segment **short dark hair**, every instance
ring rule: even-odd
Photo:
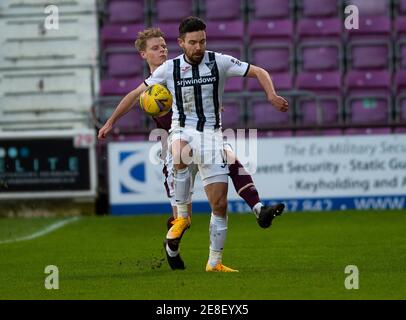
[[[186,33],[200,31],[205,31],[206,29],[206,25],[204,21],[198,17],[192,16],[190,16],[182,20],[179,26],[179,37],[182,38],[184,37]]]

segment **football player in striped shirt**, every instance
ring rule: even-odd
[[[287,111],[287,101],[276,95],[271,81],[263,74],[264,70],[241,62],[229,56],[223,56],[213,52],[205,52],[205,25],[199,18],[192,18],[182,22],[181,27],[186,25],[186,30],[181,36],[185,55],[163,63],[151,77],[146,80],[145,84],[159,83],[166,84],[174,95],[175,114],[172,115],[172,128],[179,128],[192,127],[198,134],[206,130],[214,129],[221,135],[219,110],[220,102],[219,98],[224,87],[224,76],[220,77],[219,70],[227,76],[234,75],[248,75],[260,78],[266,89],[269,100],[281,111]],[[237,271],[222,265],[222,252],[227,228],[226,205],[224,206],[224,197],[226,202],[227,181],[224,173],[237,173],[236,186],[237,192],[242,196],[249,193],[248,202],[255,213],[260,227],[269,227],[274,217],[282,213],[284,207],[282,203],[272,207],[266,207],[261,204],[257,192],[250,176],[238,175],[238,170],[241,165],[236,161],[235,169],[226,167],[219,163],[203,167],[203,181],[206,187],[219,185],[219,189],[213,188],[208,193],[213,210],[210,228],[211,245],[209,260],[205,270],[228,272]],[[179,184],[183,184],[183,190],[178,194],[177,217],[171,229],[176,229],[180,237],[190,224],[187,202],[189,197],[190,183],[190,172],[178,164],[177,172],[181,171],[182,177],[177,176]],[[99,137],[103,138],[111,129],[114,122],[130,108],[133,102],[147,86],[141,85],[124,98],[106,124],[99,132]],[[187,136],[182,136],[183,130],[179,130],[175,141],[187,140]],[[176,252],[167,246],[167,253],[171,259],[180,255],[170,256]],[[160,58],[164,59],[166,49],[161,44]],[[154,37],[159,42],[164,43],[163,37]],[[166,70],[173,70],[173,74],[168,75]],[[166,78],[171,79],[171,83],[165,83]],[[198,47],[195,53],[189,49]],[[187,39],[188,34],[192,34],[192,39]],[[145,58],[147,53],[140,50]],[[218,140],[221,145],[222,138]]]

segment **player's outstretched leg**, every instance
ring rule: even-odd
[[[233,163],[229,165],[230,177],[236,190],[239,195],[251,208],[257,219],[258,224],[263,228],[267,228],[270,227],[274,218],[282,214],[285,206],[283,203],[279,203],[273,206],[266,206],[261,203],[258,192],[251,176],[245,169],[241,163],[236,158]]]
[[[190,226],[190,218],[188,212],[188,199],[190,194],[191,182],[190,172],[188,167],[182,163],[180,156],[183,149],[187,147],[187,143],[181,140],[177,140],[172,145],[172,152],[174,160],[174,175],[173,179],[174,183],[174,193],[177,210],[177,218],[171,222],[173,224],[168,231],[164,242],[164,246],[168,262],[170,266],[173,270],[180,269],[186,269],[179,253],[179,243],[184,233]]]
[[[185,231],[190,228],[190,218],[176,218],[170,217],[167,222],[168,229],[169,229],[164,242],[164,247],[168,263],[172,270],[176,270],[180,269],[181,270],[185,269],[184,263],[180,255],[180,251],[179,247],[180,241]]]
[[[183,261],[180,255],[179,250],[173,250],[170,248],[174,246],[171,242],[171,240],[165,239],[164,244],[164,248],[166,255],[168,263],[172,270],[184,270],[185,266]],[[178,248],[180,246],[176,245],[177,249]]]
[[[275,217],[280,215],[283,213],[285,206],[283,203],[279,203],[271,206],[262,206],[259,214],[257,217],[257,221],[260,227],[265,228],[267,228],[271,226],[272,222]]]

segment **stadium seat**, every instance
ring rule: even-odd
[[[243,119],[243,115],[244,115],[241,102],[237,101],[223,101],[223,105],[224,111],[223,109],[221,117],[222,127],[223,129],[232,128],[239,128],[241,125],[241,120]]]
[[[398,1],[394,1],[394,13],[396,13],[401,16],[402,16],[406,15],[406,0],[396,0]]]
[[[29,0],[1,0],[0,5],[0,126],[0,130],[63,130],[93,127],[91,112],[94,95],[99,89],[98,71],[99,61],[99,40],[98,19],[96,1],[63,1]],[[55,19],[59,13],[59,20]]]
[[[159,22],[155,25],[164,33],[165,40],[169,51],[168,54],[168,58],[170,59],[175,57],[181,54],[183,52],[182,51],[178,44],[177,40],[179,36],[179,22]]]
[[[208,21],[222,20],[220,21],[233,20],[237,21],[239,20],[243,20],[242,17],[243,5],[244,1],[240,0],[200,0],[200,10],[204,12],[205,19]]]
[[[145,113],[141,111],[138,101],[137,101],[134,107],[127,113],[122,117],[118,120],[113,129],[113,137],[119,135],[128,135],[137,134],[145,132],[147,119],[149,118]],[[120,96],[104,96],[98,98],[95,102],[94,116],[96,117],[99,126],[103,125],[112,114],[119,103],[122,97]]]
[[[396,64],[397,68],[406,68],[406,16],[398,16],[395,21],[394,23],[395,33],[395,50]]]
[[[336,17],[340,17],[340,1],[334,0],[326,0],[322,1],[316,0],[303,0],[298,2],[299,10],[301,16],[307,18]]]
[[[224,41],[226,45],[220,45],[214,44],[216,45],[212,46],[209,44],[209,48],[206,50],[213,51],[226,55],[229,55],[238,59],[242,61],[246,61],[241,47],[232,42],[232,43],[227,44],[227,41]]]
[[[116,23],[122,24],[123,23],[143,23],[145,14],[144,7],[144,0],[109,0],[108,5],[107,14],[108,18],[108,22],[113,24]]]
[[[341,136],[342,134],[342,129],[325,129],[321,130],[309,129],[300,129],[295,131],[295,136],[301,137],[314,136]]]
[[[325,136],[341,136],[343,134],[343,130],[341,129],[322,129],[324,130],[320,130],[320,135]]]
[[[286,72],[282,73],[271,73],[271,76],[274,84],[277,91],[283,91],[290,90],[294,88],[293,80],[293,76],[294,75],[289,72]],[[252,78],[248,78],[247,85],[248,90],[251,91],[261,91],[263,90],[261,86],[258,81],[258,80]]]
[[[0,0],[0,11],[1,15],[8,16],[23,16],[28,17],[39,16],[44,17],[44,9],[50,5],[54,4],[58,6],[60,3],[59,1],[39,0],[26,0],[22,1],[10,0]],[[62,2],[60,13],[73,15],[71,14],[88,14],[95,15],[97,10],[96,5],[96,0],[90,0],[88,1],[68,1]],[[63,11],[61,10],[63,5]]]
[[[343,55],[341,41],[322,41],[307,41],[300,43],[297,47],[298,51],[297,56],[298,65],[300,70],[309,71],[320,71],[339,70],[343,70]]]
[[[347,58],[350,69],[358,69],[362,70],[369,69],[392,69],[393,65],[392,64],[393,54],[391,38],[391,19],[387,16],[368,16],[360,15],[359,24],[359,29],[346,30],[347,40]]]
[[[347,135],[376,135],[389,134],[391,133],[391,129],[387,127],[382,128],[378,127],[376,128],[347,128],[344,130],[344,134]]]
[[[193,5],[191,5],[191,0],[154,0],[152,3],[152,10],[154,18],[155,23],[164,22],[175,22],[178,24],[184,18],[192,15],[195,10]]]
[[[296,106],[297,120],[298,124],[307,125],[315,124],[320,125],[337,124],[342,122],[342,115],[341,88],[342,84],[341,73],[338,71],[326,71],[324,72],[303,72],[299,73],[296,79],[296,89],[308,92],[306,95],[299,97],[296,101]]]
[[[245,60],[244,55],[244,23],[239,21],[210,21],[206,23],[206,30],[207,36],[210,40],[208,43],[208,49],[219,52],[224,52],[224,53],[232,51],[232,52],[239,53],[236,57]]]
[[[248,59],[250,62],[263,68],[271,72],[293,72],[293,62],[294,58],[292,45],[289,43],[284,44],[280,43],[278,44],[253,44],[250,48],[249,53],[250,55]]]
[[[397,97],[396,112],[396,119],[397,121],[402,123],[406,123],[406,99],[405,94],[404,94]]]
[[[104,25],[101,30],[101,34],[102,46],[105,48],[109,47],[109,48],[113,47],[128,48],[133,48],[135,39],[139,31],[143,31],[145,28],[145,24],[118,24],[114,25]]]
[[[353,96],[347,100],[348,106],[347,118],[347,122],[351,124],[375,124],[388,123],[390,114],[389,113],[389,103],[387,98],[383,97],[375,97],[371,92],[371,97],[366,93],[361,96]]]
[[[257,132],[257,136],[258,138],[262,138],[275,137],[275,138],[280,137],[291,137],[293,136],[293,132],[290,130],[262,130]]]
[[[405,69],[397,71],[394,77],[394,88],[396,96],[396,102],[395,111],[396,121],[399,122],[406,123],[406,69]]]
[[[282,20],[254,20],[249,23],[248,28],[248,35],[250,44],[248,54],[249,54],[248,61],[265,69],[271,73],[274,82],[278,90],[289,90],[293,88],[294,61],[293,24],[293,20]],[[255,79],[248,79],[248,90],[263,90]]]
[[[144,127],[145,117],[147,116],[138,108],[140,107],[134,107],[126,114],[117,121],[115,125],[115,128],[113,129],[115,134],[124,134],[133,133],[140,129]]]
[[[406,16],[398,16],[394,22],[394,24],[396,40],[401,40],[406,38]]]
[[[360,16],[389,16],[390,14],[390,1],[386,0],[351,0],[347,1],[348,6],[349,5],[353,5],[357,6],[359,10]]]
[[[339,108],[340,104],[338,96],[340,95],[338,94],[335,96],[319,96],[318,94],[316,100],[315,98],[307,100],[303,98],[298,100],[296,111],[297,123],[301,125],[335,125],[341,122],[341,117]]]
[[[113,139],[113,141],[128,142],[144,142],[148,140],[148,135],[140,133],[128,133],[114,132]]]
[[[101,80],[101,87],[100,94],[103,96],[124,96],[137,87],[144,81],[144,78],[137,78],[117,79],[110,78]]]
[[[343,24],[340,18],[303,18],[298,21],[296,31],[299,40],[310,39],[318,39],[322,38],[327,39],[340,39],[342,34]]]
[[[378,124],[387,123],[390,121],[391,111],[391,102],[390,95],[391,79],[389,71],[385,70],[373,71],[364,71],[350,70],[347,74],[345,83],[346,91],[346,104],[345,108],[346,112],[347,123],[352,124],[369,124],[367,123]]]
[[[391,34],[392,31],[391,26],[391,21],[390,17],[384,16],[366,16],[360,15],[359,20],[359,29],[354,29],[346,30],[349,40],[359,39],[362,40],[388,40],[388,38]]]
[[[59,24],[59,30],[47,29],[44,26],[44,16],[30,16],[28,24],[26,16],[11,16],[0,19],[0,28],[2,31],[0,34],[0,67],[5,68],[50,67],[67,67],[81,65],[98,65],[98,35],[97,20],[96,15],[84,14],[75,16],[71,19],[60,19]]]
[[[336,94],[336,91],[341,89],[342,81],[340,72],[334,71],[329,71],[325,72],[303,72],[297,75],[296,82],[296,87],[301,90],[318,91],[325,91],[327,92],[332,91]]]
[[[248,2],[251,20],[272,19],[272,20],[277,19],[289,19],[293,16],[292,11],[294,5],[294,1],[290,0],[254,0]]]
[[[348,93],[358,93],[361,91],[369,90],[370,89],[377,93],[387,93],[388,90],[390,90],[391,82],[391,75],[389,71],[385,70],[363,71],[355,70],[351,70],[347,72],[346,79],[346,88]]]
[[[405,134],[406,132],[406,127],[395,127],[393,132],[399,134]]]
[[[357,41],[349,41],[347,48],[347,59],[349,68],[362,70],[369,69],[392,69],[392,56],[391,43],[390,41],[370,40],[359,40]]]
[[[179,23],[177,22],[159,22],[155,25],[165,34],[165,38],[166,42],[172,42],[177,41],[177,40],[179,36]]]
[[[262,40],[285,41],[289,40],[290,42],[293,38],[293,21],[288,19],[278,20],[254,20],[249,22],[248,27],[248,34],[250,41],[252,40],[257,41]]]
[[[207,22],[206,27],[206,31],[208,38],[209,36],[210,41],[215,40],[225,40],[223,39],[231,40],[235,40],[242,41],[244,37],[245,32],[244,31],[244,23],[239,21],[210,21],[212,22]]]
[[[92,90],[92,76],[93,70],[90,68],[69,68],[61,69],[49,68],[45,69],[28,70],[24,69],[3,71],[0,72],[0,116],[0,127],[6,126],[23,129],[25,124],[29,128],[61,127],[70,123],[69,127],[76,122],[78,126],[89,126],[90,112],[93,101]]]
[[[227,80],[225,84],[225,92],[242,92],[244,89],[244,78],[240,77],[232,77],[228,79]]]
[[[265,128],[270,126],[273,127],[288,126],[292,124],[292,112],[280,112],[267,101],[261,100],[252,99],[248,104],[249,116],[249,125],[259,128]]]
[[[109,52],[107,55],[107,75],[110,77],[126,78],[127,77],[142,76],[144,69],[144,60],[140,56],[138,52],[135,49],[129,52]]]

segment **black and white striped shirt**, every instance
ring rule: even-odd
[[[191,64],[186,61],[184,55],[168,60],[159,67],[155,71],[150,77],[145,80],[147,86],[158,83],[166,86],[173,95],[172,116],[172,129],[178,127],[194,127],[197,131],[202,131],[206,128],[217,129],[221,127],[221,115],[220,108],[222,104],[222,97],[226,78],[236,76],[246,76],[250,65],[231,56],[209,51],[206,51],[203,59],[200,64]]]

